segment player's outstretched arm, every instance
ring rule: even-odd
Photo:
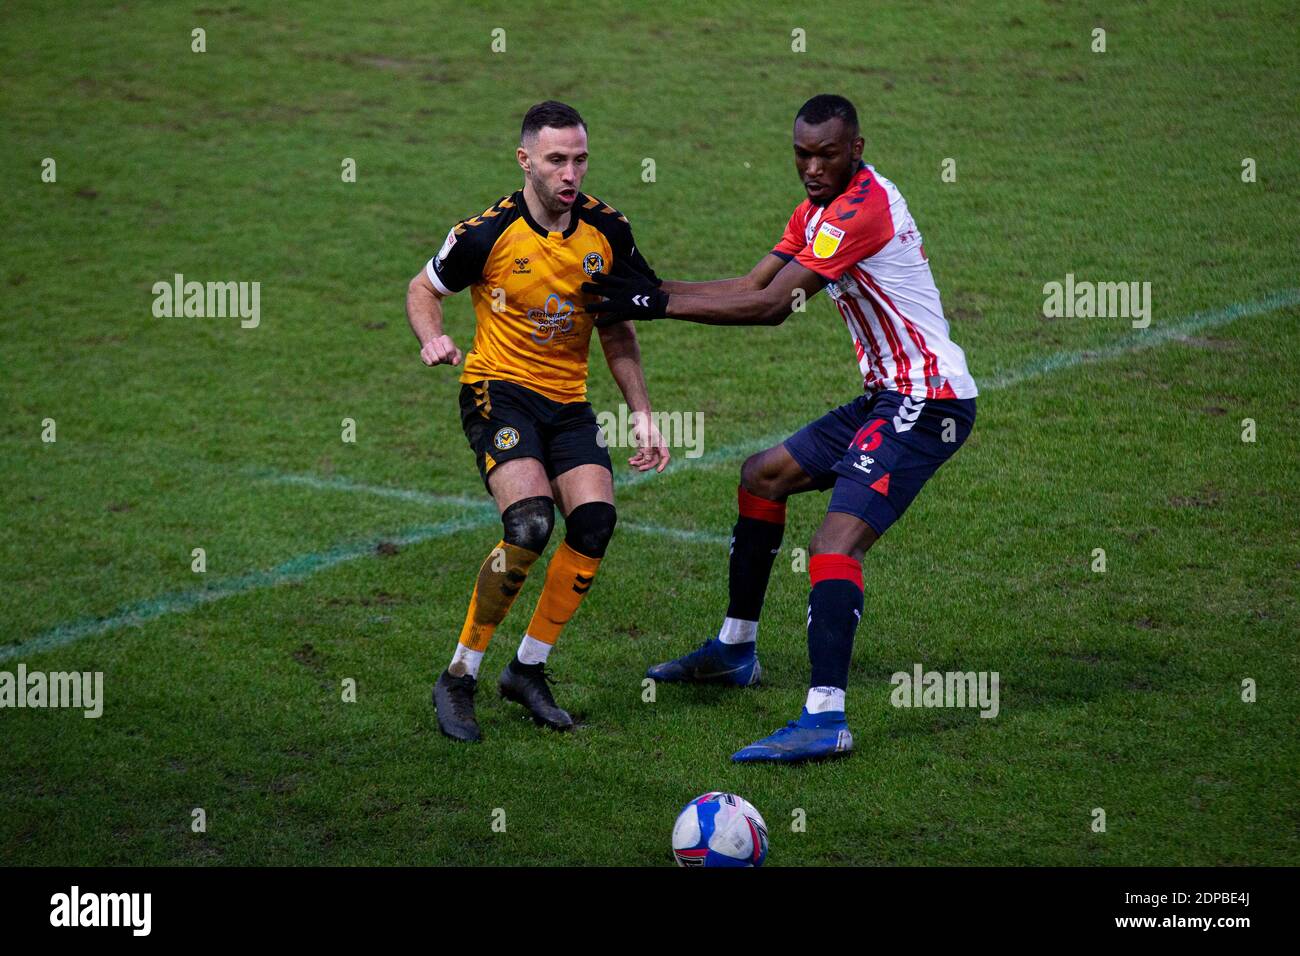
[[[659,289],[670,295],[727,295],[764,289],[780,271],[786,260],[770,253],[763,257],[746,276],[728,279],[698,282],[691,282],[664,280]]]
[[[422,269],[408,284],[406,303],[407,318],[411,328],[421,345],[420,359],[428,366],[443,364],[459,365],[463,357],[449,335],[443,333],[442,297],[434,287]]]
[[[793,311],[797,293],[802,292],[800,299],[804,301],[821,290],[827,280],[793,260],[784,264],[764,288],[723,296],[676,295],[670,297],[665,312],[665,317],[713,325],[780,325]]]
[[[612,275],[596,274],[592,282],[583,284],[583,291],[598,298],[586,307],[587,311],[598,315],[596,326],[603,327],[633,319],[672,318],[712,325],[779,325],[792,313],[797,296],[803,300],[819,291],[827,280],[795,261],[785,264],[765,288],[720,295],[669,294],[641,275],[627,269]]]

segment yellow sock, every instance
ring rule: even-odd
[[[581,554],[564,542],[556,551],[549,563],[544,587],[527,630],[528,636],[552,646],[590,588],[601,560]]]
[[[458,643],[471,650],[480,653],[485,651],[496,628],[505,617],[525,581],[531,566],[540,555],[534,552],[502,541],[490,553],[480,569]]]

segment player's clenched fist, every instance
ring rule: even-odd
[[[435,366],[441,364],[459,365],[463,358],[461,350],[456,347],[450,336],[442,335],[429,340],[423,346],[420,354],[423,362],[428,366]]]

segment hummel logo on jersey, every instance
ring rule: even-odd
[[[650,303],[648,295],[633,295],[631,302],[635,305],[648,308]]]
[[[854,463],[853,467],[867,474],[871,473],[872,469],[870,466],[875,463],[875,459],[867,455],[863,454],[859,456],[859,461]]]
[[[905,432],[911,429],[918,421],[924,407],[924,401],[913,404],[911,397],[905,397],[892,421],[896,432]]]

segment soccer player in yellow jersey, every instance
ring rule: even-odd
[[[584,310],[583,282],[620,264],[655,277],[636,247],[628,221],[613,208],[580,191],[589,158],[585,123],[572,107],[549,100],[532,107],[524,118],[516,156],[524,175],[524,188],[452,227],[438,253],[409,283],[406,308],[425,365],[462,365],[460,403],[461,421],[482,477],[501,514],[504,535],[481,564],[452,662],[435,683],[433,698],[441,731],[455,740],[480,740],[474,704],[480,662],[495,629],[502,621],[552,534],[556,502],[565,518],[565,538],[549,562],[542,592],[517,652],[497,681],[501,695],[526,707],[538,722],[557,730],[571,729],[574,720],[553,700],[543,669],[549,653],[591,586],[615,527],[612,465],[590,404],[585,400],[592,318]],[[598,330],[607,363],[631,410],[638,447],[628,464],[639,469],[662,472],[671,455],[651,421],[651,409],[632,322]],[[473,348],[464,355],[443,328],[442,298],[469,287],[477,321]]]

